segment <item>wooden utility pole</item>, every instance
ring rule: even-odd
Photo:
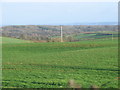
[[[63,34],[62,25],[60,26],[61,32],[61,42],[63,42]]]

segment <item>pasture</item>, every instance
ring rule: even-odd
[[[108,39],[102,40],[104,39],[95,40],[91,40],[75,42],[64,42],[62,43],[58,42],[40,43],[36,43],[28,41],[3,37],[2,50],[2,69],[3,77],[2,85],[3,83],[3,88],[66,88],[67,86],[67,82],[72,79],[74,79],[77,83],[81,85],[85,88],[87,88],[91,85],[95,85],[100,87],[101,88],[118,88],[118,39],[110,40],[112,39]]]

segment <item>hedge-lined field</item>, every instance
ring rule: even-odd
[[[101,40],[73,42],[67,42],[59,43],[55,42],[47,43],[35,43],[27,41],[23,41],[19,43],[16,43],[20,41],[17,39],[3,38],[2,51],[3,57],[3,79],[2,84],[3,82],[3,88],[63,88],[67,87],[67,84],[68,80],[74,79],[77,83],[82,85],[85,88],[89,87],[90,85],[94,85],[98,86],[102,88],[117,88],[118,86],[118,43],[117,39],[111,40]]]

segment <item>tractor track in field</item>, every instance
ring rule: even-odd
[[[56,69],[66,69],[64,70],[68,69],[79,70],[92,70],[105,71],[120,71],[120,70],[116,69],[112,69],[98,68],[90,68],[88,67],[86,68],[78,66],[71,66],[57,65],[52,65],[38,64],[6,64],[9,65],[18,65],[16,66],[21,65],[23,65],[24,68],[2,68],[4,70],[34,70],[34,69],[38,70],[42,69],[45,70],[43,69],[48,70],[53,69],[51,70]],[[33,68],[32,69],[28,68],[27,69],[26,66],[32,66]],[[45,69],[48,68],[50,69]],[[5,63],[4,65],[6,65]],[[24,67],[24,66],[25,66],[25,67]]]
[[[12,80],[16,82],[17,81],[17,82],[26,83],[39,84],[49,85],[53,85],[62,86],[64,84],[57,82],[59,83],[53,82],[40,82],[34,81],[30,82],[19,80]],[[12,81],[11,80],[6,80],[2,80],[5,81],[11,82]]]
[[[4,68],[1,70],[51,70],[52,72],[54,68],[55,69],[54,67],[52,70],[50,69],[42,69],[44,68],[41,69],[37,69],[39,68],[35,69],[36,68],[32,69],[24,69],[20,68],[22,69],[10,68],[12,69],[8,68]],[[120,71],[120,70],[116,70],[108,69],[98,69],[86,68],[82,68],[79,70],[92,70],[105,71]],[[59,71],[63,71],[61,70],[56,70]],[[69,72],[73,72],[75,71],[71,71]],[[67,72],[68,72],[68,71],[67,70]]]

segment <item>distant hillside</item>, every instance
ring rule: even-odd
[[[79,23],[75,23],[63,24],[64,25],[118,25],[118,23],[116,22],[95,22],[83,23],[77,22]],[[62,25],[61,23],[60,25]]]
[[[51,37],[56,37],[60,36],[60,26],[40,25],[16,25],[12,26],[6,26],[2,27],[2,33],[0,30],[0,34],[1,32],[3,36],[8,37],[12,37],[21,39],[30,40],[39,41],[46,40],[44,41],[49,41],[53,38]],[[64,25],[63,28],[63,33],[64,37],[70,35],[74,35],[72,34],[76,35],[80,33],[87,32],[91,32],[106,31],[113,31],[117,32],[118,30],[118,29],[117,25],[66,25],[68,26]]]

